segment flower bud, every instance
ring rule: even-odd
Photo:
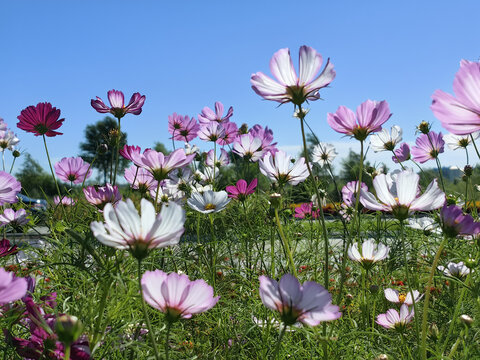
[[[464,171],[465,176],[470,177],[472,175],[473,171],[473,170],[472,166],[468,165],[467,164],[464,168],[463,173]]]
[[[459,317],[460,321],[466,325],[468,327],[469,327],[473,324],[474,320],[468,315],[464,314]]]
[[[16,150],[14,150],[12,154],[13,156],[13,157],[17,158],[21,156],[21,155],[20,151]]]
[[[77,317],[69,315],[62,315],[57,318],[55,326],[55,330],[59,340],[65,344],[70,344],[76,341],[80,336],[83,330],[83,326],[81,322]]]
[[[246,134],[248,133],[248,125],[245,123],[243,123],[240,127],[238,133],[239,131],[239,135]]]
[[[274,193],[270,195],[270,203],[271,203],[273,207],[277,209],[281,207],[281,194],[278,193]]]
[[[424,121],[422,121],[417,128],[418,130],[419,131],[424,134],[428,134],[430,131],[430,124],[428,122]]]
[[[430,338],[435,341],[439,338],[439,331],[438,326],[434,323],[432,323],[429,327],[428,331],[429,335]]]
[[[97,153],[101,155],[105,154],[108,150],[108,148],[107,144],[101,144],[99,145],[98,145],[97,149]]]
[[[378,292],[379,288],[378,285],[373,284],[371,285],[370,286],[370,292],[374,294]]]
[[[465,261],[465,266],[472,270],[473,269],[478,266],[478,260],[474,258],[467,258]]]

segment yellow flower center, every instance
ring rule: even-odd
[[[402,305],[404,303],[406,299],[406,295],[404,294],[400,294],[399,297],[399,301]]]
[[[214,210],[216,209],[216,205],[211,203],[209,203],[205,205],[205,210]]]

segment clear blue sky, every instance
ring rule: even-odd
[[[258,123],[272,128],[279,145],[292,148],[301,142],[298,120],[291,117],[292,107],[263,100],[250,89],[250,75],[258,70],[270,74],[268,64],[273,53],[282,47],[289,47],[297,67],[298,47],[305,44],[314,48],[335,65],[337,77],[321,94],[325,100],[310,103],[309,123],[323,141],[347,142],[327,126],[326,114],[343,105],[354,108],[366,99],[387,100],[394,115],[386,125],[400,124],[403,128],[405,141],[414,141],[414,127],[420,120],[435,121],[435,130],[442,130],[429,108],[433,91],[438,88],[449,92],[461,59],[477,60],[480,55],[478,20],[480,1],[457,1],[302,1],[295,4],[290,1],[23,1],[3,1],[0,13],[0,80],[0,114],[21,139],[21,148],[29,152],[46,167],[41,138],[16,128],[17,116],[24,107],[47,100],[60,109],[66,120],[60,130],[65,134],[48,140],[53,159],[77,155],[85,126],[103,118],[90,107],[90,99],[99,96],[106,101],[106,92],[114,88],[123,91],[128,99],[136,90],[147,97],[141,116],[127,115],[122,122],[123,130],[127,130],[129,143],[149,147],[157,140],[168,145],[167,116],[174,112],[196,116],[204,106],[212,106],[217,100],[234,107],[234,121],[251,125]]]

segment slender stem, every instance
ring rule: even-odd
[[[426,344],[427,332],[428,310],[430,299],[431,292],[430,291],[432,284],[435,272],[442,252],[445,245],[447,241],[447,237],[444,237],[435,255],[432,265],[427,285],[424,304],[422,323],[422,329],[421,344],[420,348],[421,354],[422,359],[427,360],[427,351]]]
[[[121,137],[121,123],[120,119],[122,118],[118,118],[118,135],[116,140],[115,153],[115,166],[114,171],[113,182],[112,186],[116,184],[117,172],[119,160],[119,149]]]
[[[360,195],[362,180],[363,173],[364,153],[364,143],[362,139],[360,142],[361,149],[360,152],[360,164],[358,180],[357,189],[355,196],[356,198],[355,205],[355,209],[353,225],[354,227],[358,216],[357,235],[358,237],[360,233],[361,218],[358,212]]]
[[[398,163],[402,168],[402,170],[405,170],[405,168],[401,161],[400,161],[398,157],[392,149],[392,152]]]
[[[216,154],[216,142],[214,142],[214,151],[213,168],[213,173],[212,188],[214,192],[215,190],[215,184],[216,166],[216,161],[217,163]]]
[[[97,154],[95,154],[95,156],[89,166],[86,173],[81,186],[83,188],[85,184],[86,180],[90,170],[93,165],[93,164],[97,158]]]
[[[213,215],[214,214],[210,213],[209,216],[211,231],[212,236],[212,240],[209,247],[210,249],[210,260],[212,276],[212,285],[215,290],[216,274],[216,248],[215,250],[216,244],[216,237],[214,228]]]
[[[2,161],[3,171],[5,171],[5,149],[3,149],[2,154]]]
[[[70,356],[71,344],[70,345],[69,343],[64,345],[64,359],[66,360],[70,360]]]
[[[473,145],[477,155],[479,158],[480,160],[480,154],[478,150],[474,139],[472,134],[470,134],[470,135],[472,142]]]
[[[274,279],[275,277],[275,249],[274,251],[275,244],[275,240],[274,235],[273,224],[271,227],[270,236],[270,240],[271,264],[270,277]]]
[[[142,306],[145,319],[150,337],[153,347],[154,353],[156,360],[159,360],[160,358],[158,354],[157,346],[151,324],[148,315],[146,304],[144,298],[142,285],[141,281],[142,277],[141,264],[141,260],[138,260],[138,283],[140,291]]]
[[[101,332],[100,329],[106,304],[107,298],[109,293],[111,282],[107,280],[104,284],[104,287],[101,299],[100,300],[99,310],[97,316],[96,322],[94,328],[94,336],[92,342],[91,340],[91,345],[92,349],[94,349],[101,336]]]
[[[469,164],[469,155],[467,147],[465,147],[466,157],[466,162],[468,166]]]
[[[61,200],[61,194],[60,189],[54,173],[50,158],[47,146],[46,141],[45,135],[43,135],[43,139],[47,157],[49,165],[51,172],[52,177],[55,183],[58,194]]]
[[[167,321],[166,335],[165,338],[165,359],[168,360],[169,360],[169,352],[170,348],[169,343],[170,330],[171,330],[172,323],[171,321]]]
[[[273,354],[272,359],[277,359],[280,347],[281,342],[285,334],[287,327],[288,326],[284,325],[279,335],[275,349]]]
[[[176,129],[173,129],[172,139],[172,143],[173,151],[175,151],[175,143],[174,138]]]
[[[158,198],[159,192],[161,181],[158,181],[157,186],[155,198],[155,209],[157,212],[158,208]]]
[[[11,167],[9,173],[11,174],[13,170],[14,165],[16,160],[16,157],[14,157]]]
[[[295,277],[297,277],[297,273],[293,258],[292,252],[291,252],[288,239],[285,236],[279,217],[277,208],[276,207],[274,211],[275,213],[275,218],[278,229],[286,254],[288,258],[287,259],[289,264],[290,270]]]

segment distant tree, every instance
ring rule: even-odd
[[[16,174],[16,178],[22,183],[22,193],[34,198],[44,198],[45,195],[50,196],[57,194],[55,184],[50,174],[45,171],[38,162],[33,159],[29,153],[25,153],[22,167]]]
[[[80,144],[81,153],[80,156],[86,161],[91,164],[96,155],[95,163],[91,166],[103,174],[104,183],[106,183],[112,169],[112,154],[115,148],[115,131],[117,128],[117,120],[108,116],[101,120],[96,122],[95,124],[89,125],[85,128],[85,141]],[[127,166],[129,161],[120,156],[119,161],[117,176],[122,173]],[[120,146],[120,150],[127,142],[127,134],[121,131]],[[99,146],[103,144],[109,148],[105,151],[99,151]]]
[[[341,169],[339,174],[339,178],[346,183],[348,182],[357,180],[358,178],[360,166],[360,154],[350,150],[348,156],[342,160],[341,165]],[[362,181],[367,183],[370,188],[371,183],[371,179],[367,179],[364,172]],[[372,165],[368,161],[364,161],[364,165],[363,166],[364,170],[365,170]]]
[[[171,151],[167,149],[165,145],[163,143],[159,142],[155,142],[154,147],[153,149],[158,152],[160,152],[166,155],[170,154]]]

